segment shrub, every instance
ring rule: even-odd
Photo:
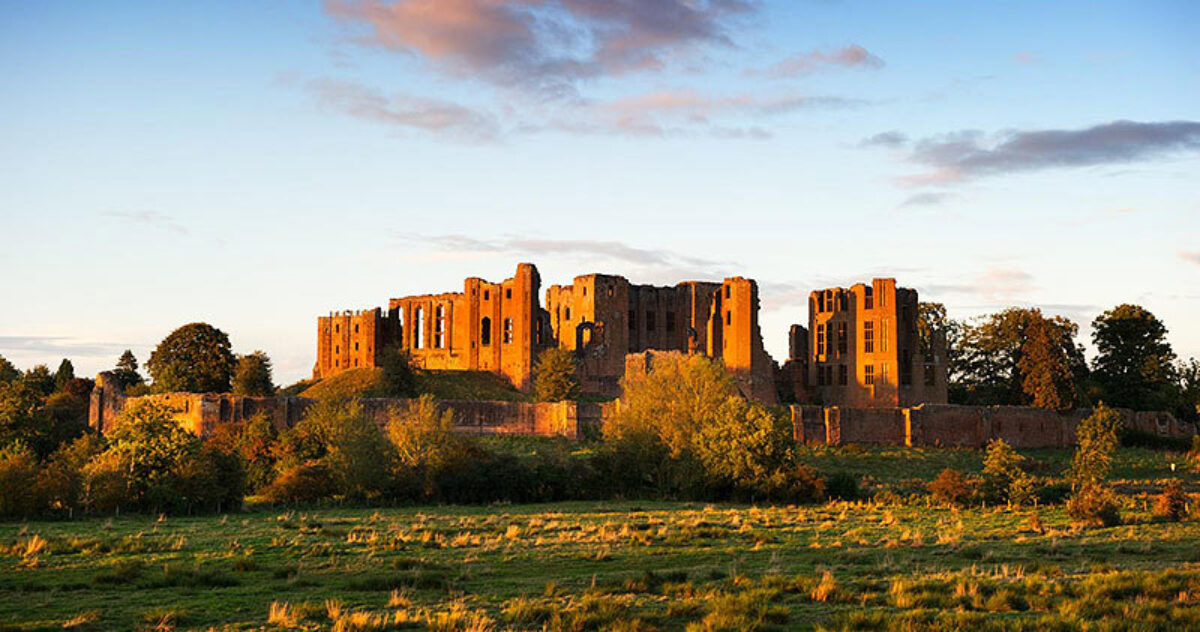
[[[1120,524],[1121,520],[1119,511],[1114,494],[1108,489],[1097,484],[1083,486],[1067,501],[1066,511],[1073,523],[1083,526],[1114,526]]]
[[[238,454],[245,474],[244,483],[248,491],[257,492],[271,483],[275,476],[276,456],[278,433],[268,417],[261,414],[256,414],[243,421],[218,425],[212,436],[205,443],[225,453]]]
[[[312,462],[295,466],[283,472],[262,492],[262,497],[271,502],[311,502],[329,497],[334,494],[336,487],[333,477],[328,468],[320,462]]]
[[[1002,439],[997,438],[988,443],[981,480],[981,492],[985,500],[991,503],[1014,502],[1012,491],[1014,482],[1026,476],[1020,467],[1025,458],[1020,455],[1006,442]],[[1027,482],[1023,482],[1023,492]]]
[[[966,506],[972,502],[976,492],[974,483],[960,471],[946,467],[933,481],[927,484],[927,488],[935,501],[943,504],[961,506]]]
[[[567,349],[559,347],[552,347],[540,352],[533,370],[534,396],[537,401],[548,402],[567,400],[574,396],[578,386],[578,380],[576,376],[577,368],[574,353]]]
[[[41,511],[40,503],[35,493],[38,470],[37,462],[27,451],[15,449],[6,449],[0,453],[0,516],[12,518],[24,518],[33,516]]]
[[[438,493],[438,477],[457,468],[471,467],[475,460],[470,439],[455,433],[453,411],[441,410],[432,396],[426,394],[392,411],[386,426],[387,437],[396,456],[396,476],[402,495],[412,495],[418,498],[432,498]]]
[[[1121,414],[1100,403],[1090,416],[1081,421],[1077,430],[1077,448],[1072,458],[1070,476],[1073,483],[1078,487],[1101,483],[1106,479],[1111,467],[1113,456],[1119,444],[1118,439],[1121,423]]]
[[[125,471],[126,484],[130,495],[129,500],[139,508],[158,511],[174,509],[186,504],[179,494],[179,468],[185,459],[201,448],[201,441],[178,424],[173,418],[174,410],[161,403],[143,400],[135,402],[125,408],[114,422],[115,429],[109,436],[109,451],[116,455]]]
[[[837,472],[827,477],[824,484],[826,493],[829,498],[849,501],[857,499],[859,495],[858,479],[852,475],[846,472]]]
[[[104,443],[97,435],[87,434],[71,443],[59,448],[41,470],[38,481],[40,494],[47,504],[47,508],[52,514],[71,517],[76,509],[81,509],[84,505],[86,479],[84,469],[88,462],[103,451]]]
[[[1179,479],[1171,479],[1156,499],[1154,509],[1155,516],[1168,521],[1176,522],[1186,518],[1189,512],[1189,497]]]
[[[382,397],[401,398],[414,397],[418,392],[418,370],[413,366],[411,358],[406,352],[395,346],[382,350],[381,368],[378,389]]]

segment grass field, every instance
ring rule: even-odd
[[[1123,449],[1117,464],[1118,486],[1126,490],[1123,525],[1104,529],[1073,530],[1059,507],[954,509],[930,506],[923,498],[889,504],[865,502],[786,507],[623,501],[514,506],[302,510],[260,507],[243,514],[191,518],[134,516],[114,519],[0,524],[0,629],[423,629],[675,629],[914,628],[1142,629],[1200,627],[1200,522],[1161,523],[1150,517],[1148,490],[1169,473],[1170,454]],[[947,450],[905,451],[878,449],[813,450],[807,460],[903,487],[950,464],[977,468],[979,453]],[[1060,467],[1070,455],[1065,451],[1031,452],[1049,469]]]

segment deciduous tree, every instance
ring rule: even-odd
[[[1097,352],[1093,365],[1093,374],[1106,402],[1113,406],[1131,408],[1137,410],[1168,410],[1175,402],[1175,391],[1173,387],[1175,355],[1166,339],[1167,329],[1152,313],[1138,305],[1121,304],[1103,313],[1093,321],[1093,339]]]
[[[220,330],[205,323],[191,323],[175,330],[164,339],[153,352],[146,366],[153,379],[153,387],[156,392],[229,392],[235,363],[228,336]]]
[[[564,348],[556,347],[543,350],[539,354],[533,371],[534,395],[537,401],[547,402],[567,400],[574,396],[578,385],[576,374],[577,368],[573,352]]]
[[[262,350],[257,350],[250,354],[239,356],[233,380],[233,393],[237,395],[258,396],[269,396],[274,394],[275,388],[272,377],[272,366],[269,357]]]

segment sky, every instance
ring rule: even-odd
[[[1163,320],[1179,357],[1200,356],[1200,45],[1197,2],[880,2],[822,0],[369,0],[212,2],[0,2],[0,353],[21,368],[70,358],[81,376],[111,368],[126,347],[144,362],[155,345],[177,326],[203,320],[229,333],[235,352],[267,351],[281,385],[309,376],[315,359],[316,317],[334,310],[383,306],[393,296],[461,290],[463,278],[507,279],[521,260],[537,264],[545,286],[597,271],[657,285],[742,275],[759,281],[763,340],[777,362],[786,359],[787,327],[807,320],[807,294],[814,289],[892,276],[963,320],[1012,306],[1032,306],[1076,321],[1086,344],[1092,319],[1118,303],[1140,303]]]

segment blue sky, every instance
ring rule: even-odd
[[[283,384],[308,375],[315,357],[315,316],[337,309],[385,305],[390,296],[459,289],[464,276],[505,279],[519,261],[534,261],[548,285],[590,272],[616,273],[654,284],[739,275],[759,280],[764,340],[777,361],[785,358],[787,325],[805,321],[809,289],[892,275],[963,319],[1012,305],[1038,306],[1086,325],[1101,311],[1121,302],[1140,302],[1164,320],[1179,356],[1200,356],[1200,49],[1195,33],[1200,6],[1193,2],[914,2],[683,0],[406,0],[329,2],[93,3],[0,2],[0,353],[22,367],[71,357],[82,375],[104,370],[128,346],[142,359],[175,326],[202,319],[229,332],[236,351],[267,350]]]

